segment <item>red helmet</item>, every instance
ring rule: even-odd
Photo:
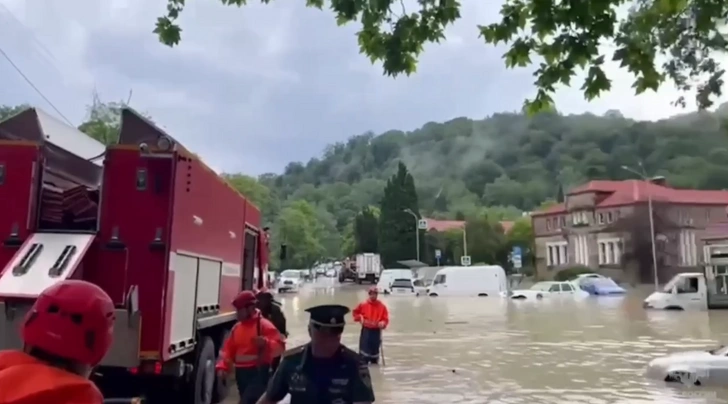
[[[39,296],[26,317],[21,329],[22,339],[26,345],[37,348],[53,355],[87,365],[96,366],[107,353],[111,346],[113,338],[113,327],[115,318],[113,302],[106,292],[96,285],[84,281],[74,280],[67,280],[58,283],[44,290]]]
[[[233,307],[239,310],[246,307],[253,305],[257,302],[256,295],[251,291],[246,290],[241,292],[232,302]]]

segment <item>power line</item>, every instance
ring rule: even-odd
[[[75,126],[40,90],[23,72],[13,61],[10,57],[4,50],[1,46],[0,48],[0,55],[4,57],[8,62],[25,81],[33,88],[35,92],[43,98],[51,107],[57,113],[71,126]]]

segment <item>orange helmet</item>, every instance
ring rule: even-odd
[[[66,280],[49,287],[42,292],[26,316],[20,332],[24,343],[56,356],[95,367],[103,358],[111,347],[113,336],[113,327],[115,318],[113,302],[106,292],[96,285],[81,280]]]

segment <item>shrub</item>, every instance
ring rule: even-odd
[[[583,266],[574,266],[557,272],[554,278],[555,281],[565,281],[570,280],[581,274],[588,273],[594,273],[593,269]]]

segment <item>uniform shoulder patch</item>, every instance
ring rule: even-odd
[[[282,355],[282,357],[287,357],[301,353],[305,350],[306,346],[304,343],[304,345],[298,346],[285,351]]]

